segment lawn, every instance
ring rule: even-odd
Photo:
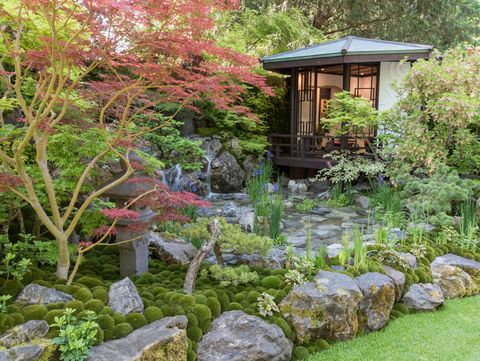
[[[336,361],[343,360],[354,361],[358,360],[367,361],[424,361],[459,361],[480,360],[480,296],[461,299],[449,300],[441,310],[437,312],[409,315],[393,321],[382,331],[372,333],[364,337],[360,337],[348,342],[339,342],[327,350],[311,357],[308,361]]]

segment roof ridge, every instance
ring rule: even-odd
[[[394,41],[381,39],[373,38],[368,38],[356,36],[349,36],[355,39],[375,42],[392,44],[401,45],[405,45],[412,46],[420,48],[433,48],[433,46],[431,45],[426,44],[422,44],[406,42]]]
[[[352,42],[355,37],[353,36],[348,36],[344,39],[346,39],[345,43],[341,50],[341,54],[344,55],[346,55],[348,52],[350,46]]]
[[[298,51],[303,50],[309,49],[324,45],[329,44],[340,42],[347,39],[349,37],[344,37],[339,39],[331,40],[325,42],[314,44],[304,47],[287,51],[274,54],[262,57],[260,60],[262,61],[263,59],[280,56],[281,55],[285,55],[294,53]]]

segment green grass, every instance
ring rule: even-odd
[[[467,361],[480,360],[480,346],[479,342],[480,330],[480,296],[461,299],[449,300],[442,309],[437,312],[408,315],[393,321],[383,330],[346,342],[340,342],[335,344],[329,349],[309,358],[308,361],[337,361],[341,360],[356,361],[434,361]]]

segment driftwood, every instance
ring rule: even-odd
[[[185,280],[183,289],[186,294],[190,294],[194,292],[195,288],[195,284],[198,272],[204,259],[207,254],[211,252],[215,245],[219,237],[221,232],[221,228],[218,219],[214,219],[208,226],[210,234],[210,240],[202,245],[202,246],[190,263],[190,264],[185,277]]]

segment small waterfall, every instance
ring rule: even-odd
[[[182,176],[182,169],[180,164],[177,164],[163,173],[162,182],[167,185],[171,192],[172,191],[181,191],[182,189],[182,182],[181,184]]]
[[[207,199],[211,197],[212,193],[211,188],[211,164],[215,157],[215,155],[210,144],[209,143],[204,158],[207,162],[207,169],[206,173],[207,187],[208,194],[207,195]]]

